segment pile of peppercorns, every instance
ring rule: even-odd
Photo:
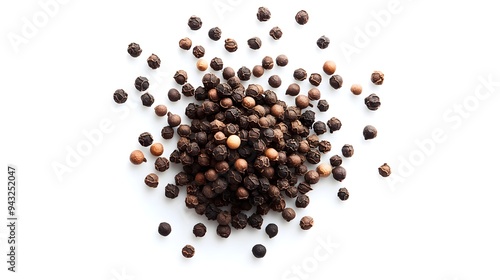
[[[210,67],[214,72],[221,71],[222,77],[211,72],[204,74],[200,86],[196,87],[188,82],[188,73],[183,70],[176,71],[173,78],[181,87],[181,91],[172,87],[168,92],[167,97],[172,103],[180,100],[182,95],[195,99],[185,107],[185,115],[191,122],[183,125],[180,115],[170,112],[163,103],[153,108],[158,117],[166,117],[168,125],[161,129],[162,139],[171,139],[178,135],[177,148],[165,158],[163,144],[154,141],[151,133],[145,132],[139,135],[138,141],[142,147],[149,147],[151,155],[155,157],[154,168],[158,173],[168,170],[171,162],[182,165],[183,170],[174,176],[175,184],[169,183],[165,186],[165,197],[172,199],[178,197],[181,187],[186,191],[185,205],[197,213],[217,222],[216,234],[223,238],[229,237],[232,229],[242,229],[246,227],[261,229],[266,214],[271,211],[279,212],[288,223],[296,217],[295,210],[286,203],[285,197],[295,199],[295,208],[306,208],[309,203],[308,193],[321,178],[331,176],[341,183],[346,177],[346,171],[342,165],[342,156],[333,155],[328,162],[321,163],[322,155],[331,151],[331,143],[327,140],[320,140],[319,135],[338,131],[343,124],[335,117],[331,117],[326,123],[316,119],[312,103],[316,101],[319,112],[326,112],[329,108],[328,102],[322,98],[318,87],[322,81],[322,75],[316,72],[309,75],[302,67],[293,71],[293,78],[298,81],[308,80],[314,87],[305,94],[300,94],[300,85],[296,83],[289,84],[284,94],[295,97],[295,104],[290,105],[279,99],[279,94],[256,83],[244,85],[252,76],[261,77],[264,72],[273,68],[275,61],[278,66],[285,66],[289,63],[286,55],[279,55],[275,60],[267,55],[251,70],[244,66],[235,71],[232,67],[224,67],[222,59],[215,57],[210,62],[204,61],[205,50],[203,46],[192,47],[192,39],[184,38],[178,42],[181,49],[190,50],[198,60],[195,67],[200,71],[205,71]],[[146,77],[139,76],[135,81],[135,88],[142,93],[141,100],[144,106],[151,107],[155,101],[154,96],[148,93],[149,82]],[[343,78],[335,73],[336,65],[332,60],[323,63],[323,72],[329,76],[329,84],[336,90],[342,87]],[[377,110],[381,103],[377,94],[371,94],[364,100],[368,110]],[[129,157],[132,164],[140,164],[148,160],[141,150],[134,150]],[[150,173],[143,179],[146,185],[155,189],[159,184],[158,174]],[[367,140],[377,137],[377,129],[368,124],[363,131],[363,137]],[[257,13],[258,21],[267,21],[272,16],[268,8],[260,7]],[[314,223],[313,217],[305,216],[300,219],[299,226],[304,230],[310,229]],[[133,57],[141,56],[142,50],[138,43],[131,43],[128,47],[128,53]],[[114,100],[120,104],[126,102],[128,95],[122,88],[114,92]],[[229,52],[235,52],[239,46],[234,39],[226,38],[223,47]],[[162,60],[153,53],[146,61],[153,70],[159,68]],[[187,22],[192,31],[203,27],[200,17],[193,16]],[[193,226],[193,235],[203,237],[208,229],[202,222]],[[378,86],[384,82],[384,74],[378,70],[371,74],[371,81]],[[295,19],[298,24],[303,25],[310,19],[308,13],[302,10],[297,13]],[[268,80],[269,86],[274,89],[281,87],[281,78],[277,75],[271,75]],[[278,234],[278,225],[271,223],[264,228],[270,239]],[[253,255],[258,258],[265,256],[266,249],[261,243],[252,248]],[[218,27],[209,29],[208,36],[215,41],[221,39],[222,30]],[[262,42],[260,38],[253,37],[246,42],[251,49],[260,49]],[[164,236],[170,235],[171,225],[162,221],[157,231]],[[354,153],[353,145],[345,144],[341,150],[343,157],[351,157]],[[279,40],[284,32],[278,27],[273,27],[268,34],[275,40]],[[188,258],[193,257],[195,250],[193,246],[187,244],[182,250],[182,255]],[[320,49],[326,49],[331,41],[325,36],[321,36],[316,43]],[[343,201],[350,197],[347,188],[339,188],[337,195]],[[381,176],[387,177],[391,173],[389,165],[385,164],[378,169]],[[363,88],[358,83],[351,86],[351,92],[355,95],[361,94]],[[308,164],[316,166],[308,169]]]

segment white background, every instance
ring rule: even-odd
[[[469,1],[451,2],[399,0],[381,25],[373,14],[387,13],[390,1],[253,1],[220,0],[198,1],[62,1],[48,13],[41,6],[49,0],[32,1],[2,1],[0,9],[2,99],[1,104],[1,166],[14,163],[18,168],[18,274],[6,272],[7,228],[1,225],[0,231],[1,279],[150,279],[210,277],[284,279],[419,279],[434,280],[499,279],[500,246],[498,164],[498,83],[486,91],[480,80],[500,81],[498,28],[498,15],[491,1]],[[165,98],[168,88],[177,87],[172,78],[176,70],[186,69],[191,83],[199,86],[201,75],[195,69],[195,57],[177,47],[178,40],[186,36],[207,49],[206,59],[218,56],[234,68],[257,65],[265,55],[287,54],[290,65],[271,71],[283,77],[280,96],[292,80],[291,74],[298,66],[320,74],[323,60],[336,60],[338,73],[344,77],[344,87],[335,92],[328,86],[326,74],[320,89],[331,105],[329,112],[316,114],[319,120],[337,116],[344,124],[338,133],[321,136],[332,141],[333,149],[324,159],[338,152],[344,143],[354,144],[356,154],[343,162],[349,176],[341,184],[328,177],[314,187],[309,207],[297,210],[298,218],[287,224],[276,214],[266,215],[264,225],[273,221],[281,227],[277,237],[269,240],[262,229],[235,230],[227,241],[216,236],[214,224],[184,207],[184,191],[175,201],[164,198],[163,188],[180,169],[176,165],[161,175],[158,189],[147,189],[142,180],[153,169],[153,160],[138,167],[128,163],[129,152],[140,147],[136,137],[146,130],[167,146],[167,157],[176,141],[163,141],[159,133],[166,120],[155,116],[152,109],[139,105],[139,94],[132,86],[137,75],[150,77],[156,104],[165,103],[171,111],[183,115],[183,107],[194,99],[184,98],[174,105]],[[67,162],[72,152],[88,141],[85,135],[100,128],[102,121],[110,126],[79,161]],[[223,38],[234,37],[241,48],[231,55],[223,49],[223,41],[209,41],[207,31],[216,25],[222,29]],[[381,109],[375,112],[367,111],[362,98],[375,92],[383,99]],[[361,131],[367,123],[379,128],[378,138],[364,142]],[[299,230],[298,221],[302,215],[314,216],[316,224],[309,232]],[[387,77],[383,86],[372,86],[369,80],[372,70],[382,70]],[[196,239],[191,232],[193,224],[202,221],[209,227],[206,237]],[[119,87],[129,92],[129,100],[123,105],[114,104],[112,94]],[[269,6],[273,18],[263,24],[255,16],[258,6]],[[144,53],[135,60],[125,52],[129,42],[139,42]],[[267,246],[268,252],[264,259],[254,259],[250,248],[258,242]],[[158,70],[149,70],[145,59],[154,51],[163,61]],[[304,26],[297,26],[293,15],[303,8],[309,12],[310,22]],[[385,161],[393,167],[393,176],[384,180],[377,173],[377,167]],[[201,16],[203,29],[193,32],[185,24],[191,15]],[[262,50],[250,51],[245,41],[254,35],[263,38]],[[165,238],[157,234],[157,225],[163,221],[171,222],[173,233]],[[323,34],[333,40],[329,48],[319,51],[314,42]],[[185,244],[195,245],[196,256],[185,260],[179,252]],[[277,25],[284,31],[282,40],[272,41],[267,31]],[[341,202],[335,195],[341,185],[352,192],[349,201]],[[362,96],[353,96],[348,89],[353,82],[365,86]],[[0,193],[2,217],[6,217],[6,187]],[[58,177],[53,165],[66,165],[69,171]],[[430,140],[435,130],[442,133],[439,143]],[[27,22],[38,24],[25,35]],[[350,55],[344,52],[347,45],[357,49]],[[311,86],[305,81],[301,83],[304,93]],[[252,81],[266,84],[267,76]],[[14,36],[19,40],[17,45],[10,42]],[[335,243],[325,250],[324,243]]]

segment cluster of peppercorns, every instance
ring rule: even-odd
[[[284,94],[295,97],[295,104],[290,105],[281,100],[276,92],[257,83],[243,84],[253,76],[259,77],[276,64],[284,68],[288,63],[287,55],[279,55],[276,59],[266,56],[251,70],[244,65],[236,71],[230,67],[224,67],[222,58],[213,58],[209,63],[204,60],[205,50],[203,46],[195,46],[191,51],[198,60],[196,67],[199,71],[205,71],[210,67],[214,72],[221,71],[221,77],[211,72],[204,74],[200,86],[195,88],[188,80],[188,73],[183,70],[177,70],[172,78],[182,87],[180,92],[174,87],[167,92],[168,99],[173,102],[180,100],[182,95],[195,99],[185,107],[184,113],[189,120],[189,124],[183,124],[180,116],[169,111],[165,105],[157,105],[153,110],[158,117],[166,117],[168,125],[160,129],[162,138],[168,140],[178,136],[177,147],[166,158],[162,144],[154,141],[150,132],[139,134],[138,141],[142,147],[149,147],[151,155],[155,156],[154,168],[158,172],[169,170],[170,162],[182,165],[183,170],[174,176],[174,184],[170,183],[165,186],[165,197],[172,199],[178,197],[181,187],[186,191],[185,205],[197,213],[217,222],[216,234],[223,238],[229,237],[232,229],[242,229],[246,227],[261,229],[265,215],[272,211],[279,212],[288,223],[296,218],[295,210],[286,203],[286,198],[295,199],[295,208],[306,208],[309,203],[308,193],[321,178],[331,176],[341,183],[346,177],[346,171],[342,165],[342,156],[333,155],[329,161],[321,163],[321,156],[331,151],[332,144],[327,140],[321,140],[319,136],[326,133],[333,133],[341,128],[342,124],[338,118],[332,116],[326,123],[316,119],[312,103],[316,101],[319,112],[326,112],[329,108],[328,102],[322,98],[318,87],[323,79],[320,73],[309,74],[302,68],[294,70],[293,76],[298,82],[307,79],[314,87],[305,94],[300,94],[300,85],[296,83],[289,85]],[[141,100],[144,106],[151,107],[154,103],[154,97],[148,92],[149,82],[146,77],[139,76],[135,81],[135,88],[142,93]],[[342,87],[343,79],[336,72],[336,63],[327,60],[323,65],[323,72],[329,76],[329,84],[336,90]],[[364,99],[368,110],[377,110],[380,105],[379,96],[372,94]],[[148,160],[141,150],[134,150],[129,157],[132,164],[140,164]],[[159,184],[157,174],[150,173],[143,179],[146,185],[155,189]],[[259,7],[257,14],[258,21],[267,21],[272,14],[266,7]],[[377,129],[369,124],[363,131],[364,138],[368,140],[377,137]],[[305,216],[300,219],[299,226],[304,230],[310,229],[314,223],[313,217]],[[193,16],[187,22],[192,31],[203,27],[200,17]],[[202,222],[193,226],[193,235],[203,237],[208,229]],[[153,70],[161,66],[161,59],[153,53],[146,61]],[[133,57],[138,57],[143,52],[137,43],[131,43],[128,47],[128,53]],[[235,40],[229,38],[224,41],[224,48],[229,52],[236,52],[238,45]],[[120,88],[114,94],[114,100],[120,104],[126,102],[128,94]],[[268,80],[269,87],[276,89],[282,85],[279,75],[272,75]],[[309,15],[304,11],[299,11],[294,19],[301,25],[308,23]],[[271,239],[278,234],[278,225],[270,223],[264,229]],[[263,245],[258,244],[251,249],[255,257],[263,257],[267,251]],[[213,40],[220,40],[222,32],[219,27],[209,29],[208,36]],[[373,83],[379,85],[384,81],[383,72],[375,71],[370,78]],[[248,47],[258,50],[263,42],[257,36],[248,40]],[[340,151],[344,157],[351,157],[354,153],[353,145],[345,144]],[[163,221],[157,231],[164,236],[170,235],[171,225]],[[179,48],[186,50],[191,50],[192,42],[188,37],[179,40]],[[269,33],[274,40],[279,40],[283,33],[279,27],[273,27]],[[321,50],[329,46],[330,40],[323,35],[316,43]],[[189,258],[194,255],[194,247],[187,245],[182,250],[182,255]],[[346,188],[339,188],[337,195],[343,201],[348,199],[349,193]],[[390,167],[385,164],[379,168],[379,174],[385,177],[390,175]],[[358,83],[351,87],[351,92],[356,95],[361,94],[362,88]]]

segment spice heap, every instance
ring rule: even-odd
[[[168,140],[178,135],[177,147],[166,158],[162,144],[154,141],[151,133],[145,132],[139,135],[138,141],[141,146],[148,147],[154,159],[154,167],[157,172],[164,172],[169,169],[170,163],[181,164],[183,170],[174,176],[174,180],[165,186],[165,197],[172,199],[178,197],[181,189],[186,193],[185,206],[217,223],[216,234],[223,238],[229,237],[233,229],[242,229],[249,227],[261,229],[265,215],[271,211],[279,212],[285,221],[290,222],[296,218],[296,211],[286,203],[287,198],[294,199],[296,208],[306,208],[310,202],[307,193],[323,178],[330,177],[340,182],[346,178],[346,171],[342,165],[342,156],[333,155],[328,162],[321,163],[321,156],[331,151],[332,144],[327,140],[321,140],[319,135],[340,130],[342,123],[337,117],[331,117],[326,123],[316,119],[316,114],[312,108],[315,101],[320,112],[328,111],[329,105],[317,87],[322,83],[322,74],[308,72],[301,68],[292,71],[296,82],[307,80],[314,87],[305,94],[301,94],[299,84],[291,83],[283,94],[295,97],[294,104],[287,104],[279,98],[280,94],[274,91],[281,86],[283,80],[277,75],[271,75],[267,82],[270,88],[265,85],[249,82],[252,76],[259,77],[275,66],[284,67],[288,64],[288,57],[283,54],[274,59],[266,55],[252,70],[244,66],[236,70],[224,66],[222,58],[213,58],[209,62],[203,59],[205,52],[204,46],[193,46],[191,39],[186,37],[179,41],[179,48],[187,51],[192,49],[192,54],[197,58],[196,69],[204,72],[210,67],[214,72],[221,71],[221,77],[211,71],[204,74],[199,86],[195,87],[188,80],[188,73],[183,70],[176,71],[172,78],[182,87],[180,91],[174,88],[169,90],[167,96],[172,103],[180,100],[182,96],[195,99],[183,110],[190,123],[182,123],[181,116],[168,110],[166,105],[156,105],[153,112],[160,117],[166,117],[168,125],[161,129],[161,137]],[[335,90],[342,88],[343,78],[336,73],[336,65],[332,60],[323,63],[323,72],[327,75],[330,86]],[[146,77],[139,76],[135,81],[135,88],[142,93],[141,100],[144,106],[151,107],[155,101],[154,96],[147,92],[150,83]],[[378,95],[372,94],[363,100],[369,110],[377,110],[381,104]],[[134,150],[129,157],[132,164],[140,164],[148,160],[141,150]],[[315,222],[311,216],[303,216],[297,224],[304,230],[309,230]],[[159,184],[157,174],[150,173],[143,179],[146,185],[155,189]],[[202,19],[193,15],[187,22],[192,31],[202,29]],[[366,141],[378,136],[375,126],[367,125],[362,133]],[[266,22],[272,16],[268,8],[260,7],[257,12],[257,20]],[[305,25],[309,20],[309,14],[302,9],[294,16],[298,25]],[[223,47],[229,52],[236,52],[239,46],[234,39],[226,38]],[[161,67],[161,59],[153,54],[147,58],[147,63],[153,70]],[[203,237],[208,229],[202,222],[193,226],[193,235]],[[133,57],[140,57],[142,50],[138,43],[130,43],[128,53]],[[125,103],[129,95],[120,88],[113,97],[117,104]],[[215,41],[221,39],[222,31],[218,26],[208,30],[208,37]],[[253,255],[258,258],[264,257],[266,249],[261,243],[252,248]],[[249,48],[256,50],[261,47],[262,40],[256,36],[247,41]],[[265,232],[271,239],[278,234],[277,224],[267,224]],[[315,43],[321,50],[329,47],[330,39],[322,35]],[[351,157],[354,153],[353,145],[345,144],[340,151],[344,157]],[[383,84],[384,74],[376,70],[371,77],[373,84]],[[268,34],[276,41],[284,34],[279,27],[273,27]],[[190,244],[182,248],[182,255],[190,259],[196,250]],[[171,232],[170,224],[163,222],[158,229],[159,234],[166,236]],[[349,193],[346,188],[340,188],[337,195],[342,202],[348,199]],[[386,163],[378,169],[381,176],[390,176],[390,167]],[[359,95],[363,89],[358,83],[351,87],[352,94]]]

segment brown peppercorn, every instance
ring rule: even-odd
[[[214,57],[210,62],[210,66],[213,70],[218,71],[222,70],[224,65],[222,59],[218,57]]]
[[[298,108],[303,109],[304,109],[310,106],[312,107],[312,105],[310,103],[310,99],[305,95],[300,94],[295,97],[295,104]]]
[[[148,66],[153,69],[156,69],[160,67],[161,61],[159,57],[155,54],[153,54],[148,57],[147,62]]]
[[[318,149],[321,153],[326,153],[330,151],[331,149],[331,143],[327,140],[322,140],[319,142]]]
[[[181,121],[181,117],[179,115],[168,112],[167,116],[167,121],[170,127],[176,127],[180,125]]]
[[[160,172],[163,172],[169,169],[169,160],[166,158],[164,157],[160,157],[156,159],[155,164],[155,169]]]
[[[276,88],[280,87],[282,82],[280,77],[278,76],[280,75],[273,75],[269,77],[268,82],[271,87]]]
[[[315,170],[308,170],[304,176],[304,181],[309,184],[315,184],[319,182],[320,177],[317,171]]]
[[[182,255],[186,258],[191,258],[193,257],[195,253],[195,249],[194,247],[190,245],[187,245],[182,248]]]
[[[229,211],[224,210],[224,211],[219,212],[216,219],[219,225],[228,225],[231,223],[231,219],[232,219],[231,215]]]
[[[140,56],[140,55],[142,52],[142,50],[139,44],[133,42],[128,45],[127,51],[131,56],[135,58],[136,57]]]
[[[350,89],[353,94],[356,95],[360,95],[362,92],[362,86],[359,84],[353,84]]]
[[[166,115],[168,111],[167,107],[164,105],[159,105],[155,106],[154,110],[156,115],[160,117],[162,117]]]
[[[385,163],[379,167],[378,170],[379,174],[383,177],[387,177],[391,175],[391,170],[390,166],[386,163]]]
[[[295,18],[296,22],[300,25],[303,25],[307,23],[309,19],[309,17],[308,13],[304,10],[301,10],[296,14]]]
[[[285,219],[288,223],[296,217],[296,213],[295,213],[294,209],[288,207],[288,208],[283,209],[282,214],[283,219]]]
[[[223,238],[228,238],[230,236],[231,232],[231,227],[228,225],[218,225],[216,229],[216,234]]]
[[[241,186],[237,188],[236,193],[236,197],[239,199],[246,199],[249,197],[249,193],[248,192],[246,188],[245,190],[245,188]]]
[[[283,67],[287,65],[289,61],[287,56],[283,54],[281,54],[276,57],[276,64],[281,67]]]
[[[378,110],[381,105],[380,98],[375,94],[371,94],[365,98],[364,102],[368,109],[373,111]]]
[[[316,170],[320,177],[327,177],[331,175],[332,171],[332,165],[331,165],[327,163],[320,163],[316,168]]]
[[[269,160],[273,161],[277,161],[279,158],[279,154],[277,150],[273,148],[269,148],[265,150],[265,155]]]
[[[338,167],[333,168],[332,173],[333,178],[338,181],[341,182],[346,178],[346,172],[345,168],[341,166],[336,166]]]
[[[295,204],[297,208],[306,208],[309,204],[310,200],[308,196],[302,193],[298,195],[295,201]]]
[[[256,50],[260,48],[262,44],[262,42],[260,38],[258,37],[253,37],[249,39],[248,38],[247,43],[250,49]]]
[[[336,167],[341,165],[342,163],[342,157],[339,156],[339,155],[335,155],[333,156],[329,159],[331,166]]]
[[[336,69],[336,63],[332,61],[325,61],[323,65],[323,71],[328,75],[333,75],[335,73]]]
[[[382,85],[384,81],[384,74],[380,71],[374,71],[371,75],[371,81],[376,85]]]
[[[260,77],[264,74],[264,70],[265,70],[261,65],[255,65],[252,70],[253,77],[254,76],[258,78]]]
[[[354,153],[354,149],[352,145],[348,144],[345,144],[342,148],[341,150],[344,157],[352,157]]]
[[[299,224],[301,229],[306,230],[308,230],[313,227],[314,223],[314,221],[312,217],[308,216],[303,216],[305,217],[302,217]]]
[[[263,22],[267,21],[271,18],[271,14],[270,10],[266,7],[259,7],[256,15],[258,20],[261,22]]]
[[[317,107],[320,112],[324,112],[328,111],[329,107],[329,104],[327,100],[322,99],[318,101],[317,106]]]
[[[337,195],[338,195],[339,199],[343,201],[347,200],[349,197],[349,191],[345,188],[340,188]]]
[[[167,186],[165,188],[165,196],[168,198],[173,199],[177,197],[178,197],[179,191],[180,191],[178,186],[171,184],[167,184]]]
[[[234,52],[238,49],[238,45],[236,41],[235,40],[231,38],[226,38],[225,41],[224,48],[229,52]]]
[[[221,29],[218,27],[212,27],[208,32],[208,37],[214,41],[216,41],[220,40],[222,33]]]
[[[277,26],[273,27],[269,32],[269,34],[274,40],[278,40],[282,37],[283,33],[281,29]]]
[[[197,237],[201,237],[205,236],[207,230],[206,226],[202,223],[198,223],[193,226],[193,234]]]
[[[171,88],[167,93],[167,95],[168,99],[172,102],[176,102],[180,100],[181,98],[181,94],[177,89],[173,88]]]
[[[155,143],[150,146],[150,151],[153,156],[161,156],[163,153],[164,149],[162,144],[160,143]]]
[[[186,38],[181,39],[179,42],[179,47],[184,50],[189,50],[191,48],[192,44],[192,43],[191,39],[186,37]]]
[[[192,51],[194,57],[196,58],[200,58],[204,57],[205,53],[205,50],[203,46],[199,45],[197,46],[195,46]]]
[[[159,179],[158,177],[155,173],[151,173],[146,176],[144,181],[147,186],[152,188],[156,188],[158,185],[159,184],[158,179]]]
[[[306,79],[307,77],[307,73],[303,68],[299,68],[295,70],[293,74],[294,79],[299,80],[297,81],[302,81]]]
[[[266,70],[271,70],[274,66],[274,62],[273,58],[269,56],[265,56],[262,60],[262,67]]]
[[[369,140],[374,138],[376,137],[378,133],[376,128],[375,127],[371,125],[368,125],[364,127],[363,131],[363,135],[365,140]]]
[[[342,124],[340,120],[334,117],[332,117],[327,121],[327,125],[330,131],[330,133],[334,133],[332,132],[339,130],[341,128]]]
[[[142,94],[140,98],[141,98],[142,104],[143,106],[150,107],[153,105],[154,101],[155,101],[154,96],[147,92],[143,94]]]
[[[289,85],[285,93],[287,95],[293,96],[297,96],[300,92],[300,87],[297,83],[293,83]]]
[[[251,109],[255,107],[256,103],[255,99],[254,98],[250,96],[246,96],[245,98],[244,96],[242,103],[241,103],[243,107],[247,109]]]
[[[321,84],[322,80],[322,76],[318,73],[312,73],[309,78],[309,82],[314,86],[319,86]]]
[[[230,78],[235,76],[236,74],[236,73],[233,68],[229,67],[225,67],[222,72],[223,78],[227,80]]]
[[[131,162],[136,165],[140,164],[144,162],[147,162],[146,157],[145,159],[144,154],[143,152],[139,150],[135,150],[134,152],[133,150],[131,154],[130,152],[130,162]]]
[[[196,65],[197,69],[200,71],[204,71],[208,69],[208,64],[206,60],[202,59],[198,59]]]
[[[237,74],[238,78],[242,81],[248,81],[251,77],[251,70],[248,68],[244,66],[243,66],[238,69]]]
[[[241,173],[245,173],[248,167],[248,165],[247,161],[243,158],[239,158],[235,161],[234,166],[235,170]]]
[[[339,75],[332,75],[329,80],[329,84],[330,84],[332,88],[337,89],[341,88],[343,83],[343,80],[341,76]]]
[[[172,139],[174,135],[174,131],[172,127],[170,126],[166,126],[162,128],[161,133],[162,137],[167,140],[170,139]]]
[[[178,83],[180,85],[184,85],[187,81],[188,77],[187,72],[183,70],[177,70],[173,77],[177,84]]]
[[[311,100],[319,100],[321,97],[321,92],[318,88],[314,87],[316,88],[311,88],[308,92],[308,98]]]
[[[141,146],[146,147],[150,146],[153,142],[154,141],[152,135],[148,132],[144,132],[140,134],[138,138],[138,141]]]

